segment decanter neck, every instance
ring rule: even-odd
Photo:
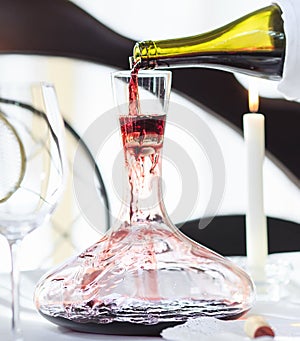
[[[147,146],[143,145],[133,148],[126,148],[124,145],[125,165],[127,180],[125,193],[126,219],[130,224],[135,224],[136,222],[149,221],[147,222],[156,221],[162,222],[165,213],[162,197],[161,176],[161,157],[162,143],[159,147]]]

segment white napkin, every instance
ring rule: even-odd
[[[293,100],[300,100],[300,0],[274,0],[280,7],[283,13],[282,16],[284,23],[284,29],[286,37],[286,52],[282,79],[278,85],[278,89],[283,95],[286,99]]]
[[[220,320],[210,317],[200,317],[198,318],[189,320],[185,323],[174,327],[168,328],[162,331],[161,336],[165,339],[171,341],[250,341],[251,339],[246,334],[244,330],[245,320]],[[275,332],[275,338],[267,336],[261,337],[255,340],[262,341],[300,341],[300,320],[299,315],[295,309],[293,318],[271,316],[265,317],[266,320]],[[273,307],[274,312],[275,311],[280,308]]]
[[[247,336],[246,335],[243,330],[244,321],[224,321],[209,317],[200,317],[200,318],[188,320],[186,323],[170,328],[168,328],[162,331],[161,335],[164,339],[168,340],[177,341],[200,341],[216,341],[220,340],[224,341],[226,340],[231,341],[240,340]]]

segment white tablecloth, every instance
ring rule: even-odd
[[[143,337],[104,335],[79,333],[58,327],[41,317],[36,311],[33,302],[33,296],[34,286],[42,275],[42,271],[33,271],[21,273],[21,316],[23,332],[23,337],[25,341],[34,341],[41,340],[45,341],[94,340],[118,340],[123,341],[162,340],[162,337]],[[300,252],[274,255],[275,257],[289,261],[292,265],[294,269],[291,275],[290,282],[283,288],[287,295],[278,302],[264,301],[258,301],[249,314],[257,314],[265,316],[278,331],[275,340],[300,340]],[[0,276],[0,340],[7,341],[12,340],[10,333],[10,319],[11,315],[10,308],[10,288],[9,275],[1,273]],[[234,340],[247,340],[247,338],[238,335]],[[227,340],[224,335],[224,341]]]

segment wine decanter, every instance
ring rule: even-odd
[[[81,331],[111,334],[144,335],[158,335],[163,328],[185,322],[189,317],[210,316],[225,319],[236,319],[250,309],[254,299],[254,291],[252,281],[246,273],[227,259],[189,239],[172,224],[166,211],[162,197],[161,176],[162,151],[167,109],[170,95],[171,75],[170,71],[146,71],[140,70],[138,76],[127,71],[120,71],[113,74],[113,85],[123,144],[127,182],[119,217],[111,228],[99,241],[77,256],[43,277],[37,286],[35,294],[35,301],[38,311],[47,319],[59,325]]]

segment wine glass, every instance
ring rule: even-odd
[[[22,334],[20,326],[19,291],[19,277],[18,256],[19,244],[26,235],[39,226],[50,216],[56,206],[64,187],[65,164],[63,134],[63,125],[53,85],[45,83],[24,83],[20,84],[0,83],[0,163],[1,167],[0,178],[0,232],[8,241],[11,257],[12,315],[12,331],[15,339],[22,340]]]

